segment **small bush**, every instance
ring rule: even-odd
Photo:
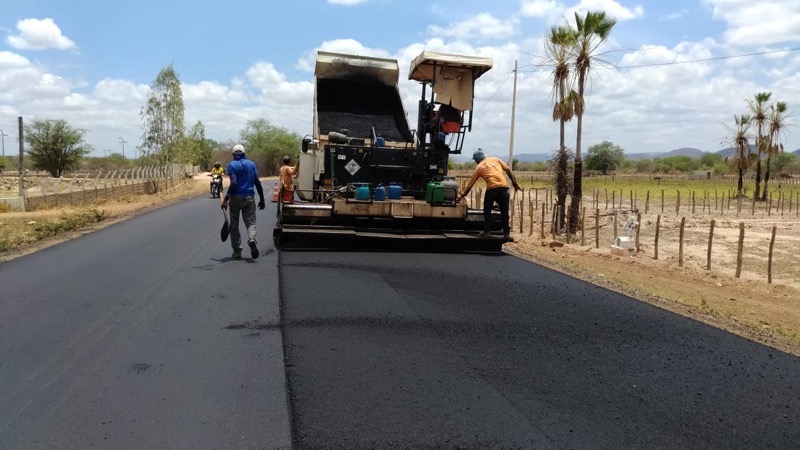
[[[71,231],[102,221],[107,217],[105,211],[100,211],[96,209],[84,210],[72,213],[63,213],[61,218],[51,222],[47,222],[37,225],[34,230],[34,235],[37,240],[59,235]]]

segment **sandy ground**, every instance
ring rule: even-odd
[[[572,244],[554,243],[550,235],[540,239],[540,225],[534,220],[534,232],[529,237],[530,223],[523,222],[523,232],[514,231],[515,242],[504,246],[507,252],[615,291],[729,331],[790,353],[800,356],[800,263],[800,219],[773,217],[766,218],[694,216],[687,218],[683,268],[678,265],[677,219],[662,218],[659,245],[659,260],[654,259],[654,214],[643,215],[640,230],[640,252],[634,256],[612,256],[608,246],[613,240],[613,227],[608,216],[603,219],[600,248],[594,248],[594,221],[587,218],[585,245],[580,245],[580,237]],[[0,254],[0,263],[93,231],[141,213],[206,192],[208,188],[208,174],[198,174],[192,182],[153,196],[142,195],[96,205],[108,218],[101,222],[83,229]],[[60,217],[64,209],[55,209],[28,213],[10,212],[0,213],[0,221],[35,221],[45,217]],[[742,276],[734,278],[740,222],[745,222],[747,251],[743,263]],[[774,251],[773,283],[767,283],[766,274],[767,249],[773,225],[779,228]],[[707,244],[711,219],[715,220],[712,268],[706,271]],[[624,221],[619,219],[619,234],[625,236]]]

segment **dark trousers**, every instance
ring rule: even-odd
[[[494,203],[497,203],[500,209],[501,221],[504,233],[510,233],[509,216],[509,188],[494,188],[486,191],[484,198],[484,231],[491,231],[492,217],[492,211]]]

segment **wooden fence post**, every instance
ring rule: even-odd
[[[772,226],[771,238],[769,247],[768,262],[768,283],[772,283],[772,271],[773,251],[776,234],[776,226]]]
[[[641,217],[641,213],[637,213],[637,226],[636,230],[635,241],[636,253],[638,254],[640,251],[640,239]]]
[[[658,215],[657,218],[655,229],[654,252],[655,250],[654,256],[654,260],[658,260],[659,256],[658,255],[658,247],[660,228],[661,215]]]
[[[582,207],[581,220],[581,246],[585,246],[585,223],[586,207]]]
[[[679,233],[679,250],[678,265],[682,267],[683,265],[683,249],[684,237],[685,221],[685,217],[681,218]]]
[[[754,215],[755,213],[757,200],[758,200],[755,194],[755,190],[754,192],[751,209],[751,215]]]
[[[541,217],[541,227],[540,238],[544,240],[545,234],[544,235],[545,224],[545,203],[542,204]]]
[[[597,208],[595,212],[595,248],[599,248],[599,208]]]
[[[692,195],[692,199],[691,197],[692,205],[692,213],[694,216],[695,212],[696,204],[695,191],[693,190],[691,191]]]
[[[711,221],[707,252],[707,263],[706,270],[710,270],[711,268],[712,244],[713,246],[713,237],[715,225],[715,221],[713,218]]]
[[[533,203],[529,201],[529,214],[530,218],[529,233],[529,237],[532,236],[534,224],[534,210]]]
[[[523,232],[524,212],[524,202],[521,200],[519,203],[519,216],[520,220],[519,227],[519,233],[522,234]],[[523,196],[524,198],[524,193]]]
[[[608,191],[606,187],[605,192],[605,210],[609,209],[608,208]]]
[[[739,222],[739,235],[737,253],[736,269],[735,278],[740,278],[742,266],[742,259],[743,247],[744,235],[745,231],[743,222]]]
[[[661,212],[664,213],[664,207],[665,191],[663,188],[661,191]]]
[[[645,209],[645,213],[646,215],[649,211],[649,208],[650,192],[648,189],[646,195]]]
[[[676,214],[679,214],[680,210],[680,190],[677,190],[676,210]]]

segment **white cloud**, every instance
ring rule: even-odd
[[[544,19],[548,23],[561,22],[566,16],[571,22],[575,12],[582,13],[599,10],[605,11],[607,15],[620,21],[630,20],[644,16],[644,9],[640,4],[632,8],[625,7],[615,0],[580,0],[578,4],[573,6],[567,6],[554,0],[526,0],[522,2],[520,10],[521,15],[527,17],[535,17]]]
[[[800,39],[800,2],[793,0],[763,0],[756,2],[746,2],[738,0],[705,0],[706,3],[712,6],[712,13],[714,18],[723,20],[727,23],[728,28],[725,33],[725,39],[731,45],[739,47],[757,47],[785,43],[797,43]]]
[[[581,14],[587,11],[605,11],[609,17],[622,21],[631,20],[644,16],[644,8],[640,5],[630,8],[625,7],[615,0],[581,0],[578,5],[567,9],[566,15],[571,18],[574,17],[574,12]]]
[[[456,38],[464,36],[477,37],[484,39],[494,39],[505,38],[514,34],[515,28],[515,20],[511,19],[507,21],[501,20],[488,13],[485,12],[456,23],[452,23],[445,27],[433,25],[428,27],[428,34],[435,36]]]
[[[50,48],[59,49],[71,49],[76,47],[74,42],[62,34],[60,29],[50,17],[43,19],[24,19],[17,22],[18,35],[11,35],[6,38],[6,43],[14,48],[26,50],[41,50]]]

